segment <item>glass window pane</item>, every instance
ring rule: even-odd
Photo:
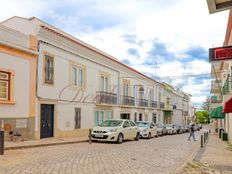
[[[106,120],[112,119],[112,111],[107,111],[105,112],[106,114]]]
[[[96,127],[99,123],[99,112],[97,111],[95,111],[94,122]]]
[[[100,85],[100,90],[103,91],[104,91],[104,76],[101,76]]]
[[[82,69],[78,69],[78,85],[81,86],[82,86],[83,82],[83,73]]]
[[[108,77],[105,77],[105,91],[108,92]]]
[[[100,111],[100,125],[104,120],[104,112],[102,111]]]
[[[0,92],[0,99],[7,99],[7,94],[5,92],[1,93],[3,92]]]
[[[8,73],[6,73],[0,72],[0,79],[8,80]]]
[[[77,69],[74,67],[72,67],[72,85],[77,85]]]

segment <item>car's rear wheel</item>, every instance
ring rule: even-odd
[[[117,142],[118,144],[122,144],[123,142],[123,135],[121,133],[118,135]]]
[[[137,133],[135,139],[135,141],[139,141],[139,133]]]

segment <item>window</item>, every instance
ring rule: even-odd
[[[81,108],[75,108],[75,129],[81,128]]]
[[[129,120],[131,127],[136,126],[134,122],[130,121]]]
[[[153,113],[152,116],[152,121],[155,123],[157,123],[156,113]]]
[[[125,121],[123,127],[125,128],[130,127],[129,122],[127,121]]]
[[[142,114],[140,112],[139,117],[139,121],[142,121]]]
[[[54,84],[54,58],[48,55],[45,55],[45,65],[44,70],[45,76],[44,83],[48,84],[52,84],[50,85]]]
[[[71,76],[72,76],[71,84],[75,86],[81,86],[79,87],[83,86],[84,73],[82,72],[84,72],[83,69],[75,66],[72,66],[71,70],[72,72]]]
[[[143,87],[140,87],[139,90],[139,99],[143,99],[144,95],[144,91]]]
[[[134,113],[134,120],[136,123],[137,119],[137,113]]]
[[[95,116],[94,120],[95,126],[100,125],[104,120],[104,111],[95,111]]]
[[[106,120],[109,120],[113,118],[113,116],[112,111],[105,111]]]
[[[109,90],[109,77],[107,76],[101,75],[100,78],[100,90],[106,92],[110,91]]]
[[[6,72],[0,72],[0,100],[10,100],[10,89],[9,91],[10,87],[10,74]]]

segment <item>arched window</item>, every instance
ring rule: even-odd
[[[139,89],[139,98],[142,99],[143,99],[144,95],[144,88],[141,86]]]

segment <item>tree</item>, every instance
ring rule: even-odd
[[[211,104],[211,100],[210,96],[207,96],[205,100],[202,104],[201,109],[202,107],[202,110],[208,111],[208,114],[210,112]]]
[[[204,123],[205,122],[205,118],[203,112],[201,111],[197,111],[196,114],[197,123]]]

